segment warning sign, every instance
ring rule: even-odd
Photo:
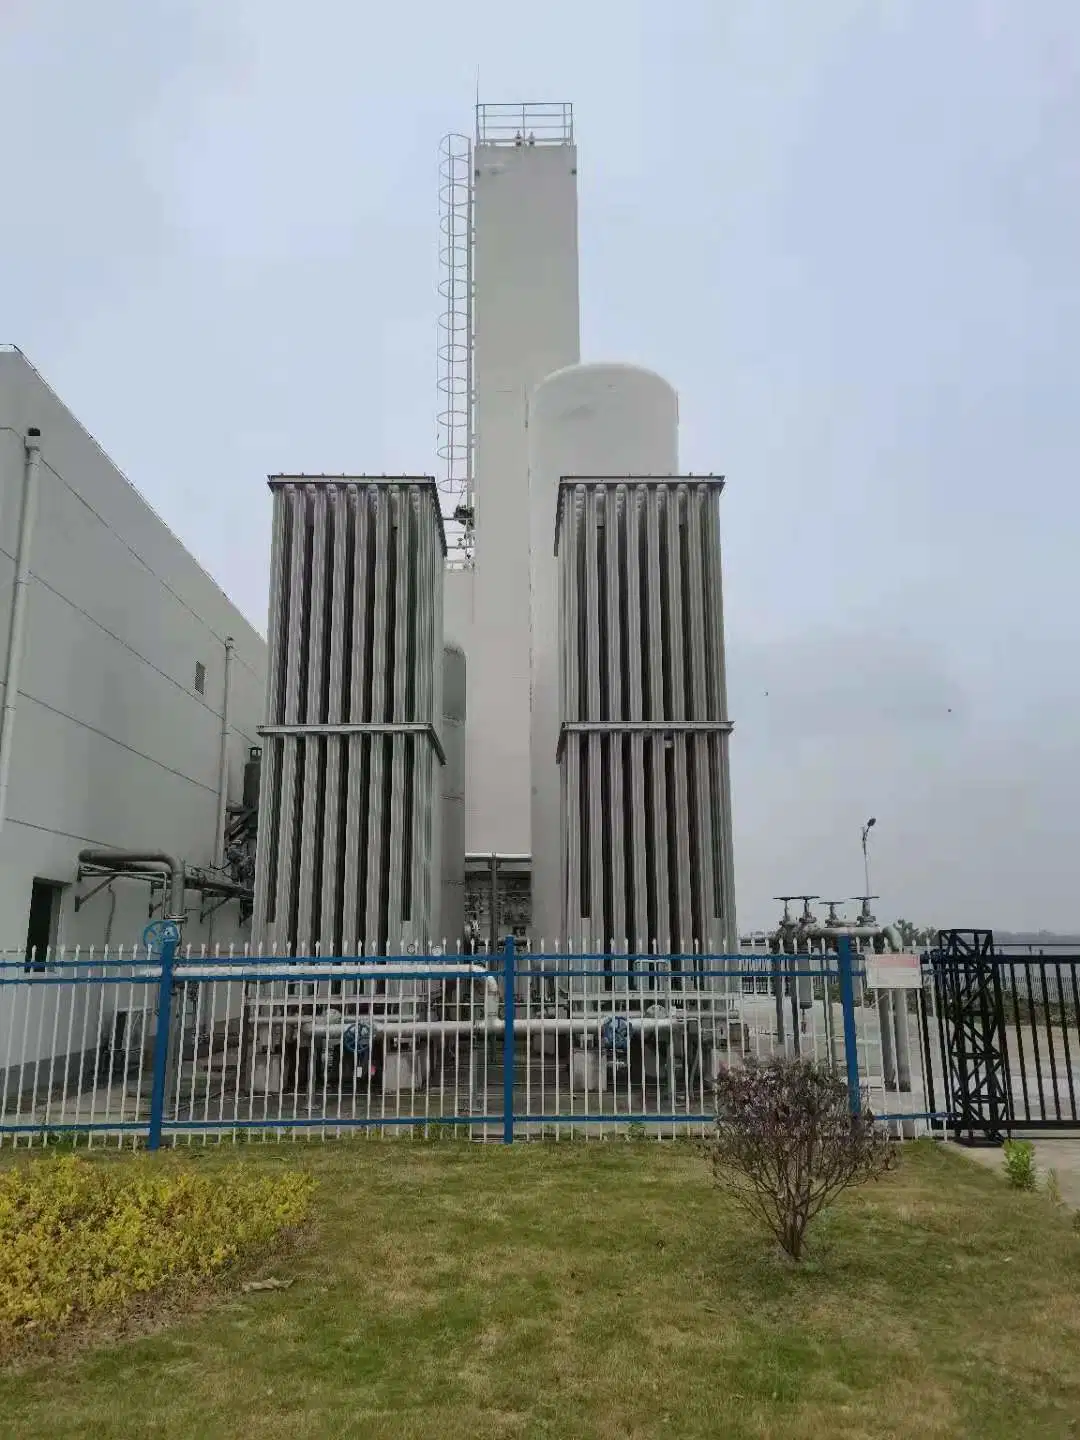
[[[921,955],[912,951],[864,956],[867,986],[874,990],[899,989],[917,989],[921,987]]]

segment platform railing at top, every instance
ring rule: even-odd
[[[514,104],[485,103],[477,106],[477,142],[483,144],[510,145],[571,145],[574,141],[573,112],[572,104],[565,102],[526,102]]]

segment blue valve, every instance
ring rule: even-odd
[[[176,945],[180,939],[180,930],[177,924],[171,920],[158,920],[150,923],[145,927],[142,936],[142,941],[149,954],[155,958],[159,958],[163,952],[165,944],[171,942]]]
[[[625,1054],[629,1052],[630,1036],[630,1028],[628,1018],[621,1016],[613,1016],[604,1021],[601,1031],[602,1042],[605,1046],[617,1054]]]
[[[342,1041],[344,1050],[361,1061],[369,1054],[371,1033],[369,1025],[364,1022],[357,1022],[346,1026],[343,1032]]]

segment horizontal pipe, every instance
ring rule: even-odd
[[[78,863],[114,869],[121,873],[127,867],[144,866],[156,861],[167,867],[170,875],[168,899],[169,914],[167,918],[181,924],[184,918],[184,868],[182,862],[171,854],[158,850],[138,851],[137,850],[82,849],[78,854]]]
[[[312,1038],[327,1039],[339,1037],[356,1023],[368,1024],[376,1036],[396,1037],[501,1036],[505,1034],[505,1020],[494,1016],[475,1021],[373,1021],[362,1015],[357,1021],[302,1021],[300,1027],[301,1033]],[[600,1030],[613,1018],[627,1018],[601,1014],[593,1016],[533,1018],[512,1021],[514,1036],[573,1034]],[[628,1020],[630,1037],[651,1035],[675,1028],[703,1028],[702,1021],[714,1019],[711,1015],[688,1014],[680,1015],[634,1018]]]
[[[794,941],[806,939],[870,938],[875,939],[884,937],[888,939],[892,927],[870,926],[836,926],[821,925],[806,927],[793,927],[787,932],[777,932]]]
[[[302,961],[292,965],[249,963],[239,957],[233,962],[219,961],[210,957],[192,957],[173,966],[173,980],[189,983],[271,983],[316,984],[328,981],[367,982],[391,979],[401,982],[479,981],[483,979],[490,992],[497,989],[495,977],[483,967],[447,967],[445,971],[421,970],[405,965],[395,966],[376,964],[343,968],[340,962]],[[98,983],[125,982],[130,978],[150,979],[161,976],[159,966],[134,959],[114,962],[126,972],[118,977],[93,977]],[[297,1003],[321,1003],[317,997],[290,996]],[[11,962],[12,968],[23,969],[25,960]],[[106,962],[96,959],[91,964],[98,966]],[[263,996],[269,1004],[275,997]],[[55,964],[72,964],[65,960]]]
[[[97,876],[107,875],[111,878],[129,878],[153,881],[160,880],[162,884],[167,884],[171,873],[168,865],[163,862],[126,861],[119,866],[101,866],[93,865],[79,866],[86,876]]]
[[[251,899],[253,895],[252,887],[209,873],[201,867],[185,867],[185,888],[196,890],[204,894],[214,894],[243,899]]]

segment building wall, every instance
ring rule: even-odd
[[[265,643],[17,350],[0,351],[0,663],[6,658],[24,468],[24,435],[31,425],[42,431],[37,518],[32,545],[26,633],[6,821],[0,834],[0,949],[24,946],[34,877],[65,884],[59,938],[67,947],[138,942],[148,917],[148,886],[117,879],[113,897],[105,890],[74,913],[77,852],[85,846],[162,849],[194,865],[209,865],[214,858],[225,637],[233,637],[229,800],[240,802],[247,749],[256,744],[265,696]],[[243,941],[235,901],[199,924],[199,894],[189,892],[185,939],[195,945]],[[205,695],[195,693],[196,661],[206,666]],[[0,1052],[9,1034],[23,1026],[0,1026]]]
[[[466,648],[469,666],[469,719],[467,748],[468,850],[527,853],[530,843],[530,682],[529,507],[525,422],[528,396],[544,376],[579,359],[576,150],[571,144],[522,146],[481,143],[474,150],[474,378],[476,394],[476,568],[473,578],[473,619]]]

